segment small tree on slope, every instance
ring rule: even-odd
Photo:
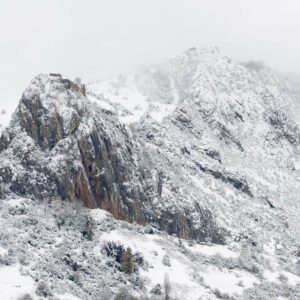
[[[121,267],[122,271],[128,274],[130,274],[134,272],[134,261],[131,248],[129,246],[124,253],[123,251],[123,253],[121,259]]]

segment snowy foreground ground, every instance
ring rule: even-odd
[[[0,238],[0,299],[59,299],[64,300],[87,299],[114,299],[115,295],[124,288],[133,296],[143,299],[164,299],[164,280],[167,274],[170,280],[171,296],[175,299],[280,299],[299,299],[300,278],[297,274],[297,265],[296,256],[287,260],[279,244],[274,242],[264,245],[232,242],[228,245],[199,244],[175,238],[150,227],[142,227],[114,220],[110,214],[100,209],[88,210],[76,205],[53,201],[49,203],[39,202],[21,198],[0,201]],[[119,269],[114,257],[109,257],[105,250],[108,243],[131,248],[134,255],[140,259],[133,274],[127,275]],[[92,240],[84,238],[83,231],[87,220],[92,226]]]

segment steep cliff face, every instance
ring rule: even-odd
[[[106,115],[100,110],[95,107],[83,96],[79,90],[71,89],[61,77],[42,75],[35,78],[22,96],[20,103],[14,116],[10,127],[3,133],[1,141],[1,155],[7,159],[7,164],[12,163],[14,167],[8,165],[1,171],[11,175],[1,177],[3,181],[9,182],[9,189],[13,192],[21,194],[32,194],[37,197],[54,197],[58,195],[65,199],[81,199],[87,207],[104,207],[113,212],[115,216],[121,218],[129,214],[124,211],[130,205],[124,205],[125,209],[121,209],[121,199],[126,197],[126,191],[120,185],[132,179],[132,174],[135,168],[132,153],[132,142],[125,129],[110,115]],[[117,190],[114,184],[119,185]]]
[[[159,199],[157,182],[151,180],[151,170],[145,162],[137,143],[133,141],[131,134],[126,127],[119,122],[113,113],[100,108],[85,97],[80,88],[56,75],[40,75],[34,79],[23,94],[10,126],[2,135],[0,151],[2,159],[0,169],[2,194],[13,193],[20,195],[31,195],[37,198],[52,198],[59,197],[73,201],[78,200],[82,201],[86,207],[93,208],[100,207],[112,213],[115,218],[142,224],[151,223],[172,234],[176,234],[181,237],[200,239],[210,237],[216,242],[222,242],[223,239],[212,220],[211,214],[203,215],[202,222],[207,225],[196,228],[191,224],[188,214],[177,207],[164,208],[159,215],[153,199]]]

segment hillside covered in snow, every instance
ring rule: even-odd
[[[59,74],[40,75],[33,79],[23,94],[10,123],[2,132],[0,139],[0,190],[1,202],[0,277],[5,279],[0,288],[7,291],[7,299],[22,297],[60,299],[164,299],[170,290],[170,299],[298,299],[300,295],[300,271],[299,267],[300,231],[299,223],[300,203],[300,104],[299,82],[297,76],[285,76],[256,62],[238,63],[221,54],[217,48],[193,48],[162,64],[144,68],[136,73],[86,85],[62,78]],[[9,276],[19,278],[18,289]],[[124,269],[124,256],[129,259],[130,264]]]

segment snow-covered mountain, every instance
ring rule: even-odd
[[[213,299],[217,298],[250,299],[298,299],[300,294],[298,259],[300,240],[298,216],[300,212],[300,132],[299,128],[300,96],[297,77],[285,76],[258,63],[238,63],[221,54],[217,48],[192,48],[163,64],[143,69],[136,73],[84,86],[80,82],[74,83],[56,74],[36,76],[25,91],[8,127],[4,130],[0,139],[0,193],[2,197],[2,225],[7,224],[11,232],[7,241],[2,243],[4,260],[11,260],[6,272],[12,272],[22,248],[25,256],[36,249],[40,249],[22,268],[22,272],[41,282],[47,282],[53,298],[64,299],[62,294],[72,294],[80,299],[110,299],[124,286],[137,297],[159,299],[164,297],[163,285],[164,273],[169,274],[173,299]],[[134,252],[135,271],[130,276],[121,271],[115,255],[128,245]],[[75,209],[66,200],[82,203],[89,208],[101,208],[112,214],[114,218],[132,223],[115,221],[101,210]],[[93,237],[86,239],[86,230],[81,227],[93,228]],[[9,253],[13,240],[18,240],[18,249]],[[64,208],[55,213],[58,203],[64,203]],[[42,260],[58,252],[63,254],[50,257],[47,263]],[[48,212],[43,218],[41,209]]]
[[[259,221],[254,221],[251,215],[267,215],[279,213],[280,217],[276,222],[284,222],[283,214],[289,219],[290,231],[293,236],[297,236],[297,209],[299,194],[299,144],[300,132],[297,122],[289,112],[292,106],[295,114],[299,99],[299,95],[290,80],[282,75],[265,67],[255,68],[251,65],[235,62],[219,53],[218,49],[200,49],[192,48],[163,65],[155,66],[136,74],[110,81],[92,84],[87,91],[91,100],[99,99],[99,105],[107,102],[123,122],[129,123],[135,137],[143,149],[144,156],[149,158],[148,165],[153,166],[153,171],[165,175],[160,204],[175,206],[181,205],[184,210],[191,205],[190,216],[196,211],[194,204],[204,207],[214,214],[217,224],[222,228],[239,230],[242,226],[240,220],[247,221],[247,231],[251,223],[255,226],[262,227]],[[140,106],[130,107],[130,94]]]

